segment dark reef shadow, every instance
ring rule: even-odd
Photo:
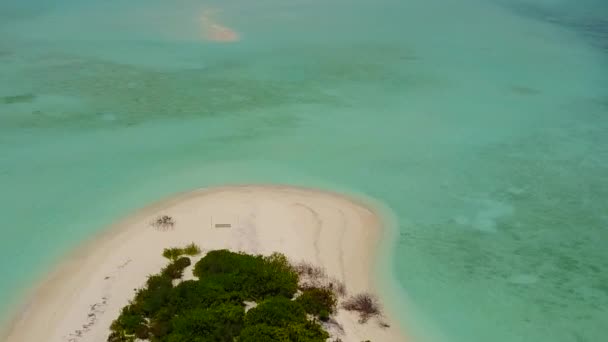
[[[0,97],[0,104],[9,104],[24,103],[28,103],[32,102],[36,99],[36,95],[31,93],[25,93],[27,94],[23,94],[8,96]]]

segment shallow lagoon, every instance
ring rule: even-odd
[[[206,185],[257,182],[289,183],[361,192],[385,202],[398,217],[400,237],[394,257],[394,279],[416,306],[416,313],[449,341],[599,341],[608,334],[608,275],[608,213],[608,91],[606,47],[606,6],[597,1],[491,1],[315,1],[228,1],[200,2],[190,1],[25,1],[7,0],[0,7],[0,206],[3,210],[0,298],[4,304],[71,248],[122,215],[162,196]],[[211,9],[216,22],[239,33],[240,42],[210,42],[200,18]]]

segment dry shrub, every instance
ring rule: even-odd
[[[385,329],[390,328],[390,323],[389,325],[386,321],[382,320],[378,320],[380,321],[378,323],[381,328]]]
[[[381,313],[381,308],[379,303],[376,297],[368,293],[362,293],[350,297],[342,303],[342,308],[348,311],[355,311],[359,313],[360,317],[359,322],[363,323],[367,322],[369,318],[380,315]]]
[[[174,219],[170,216],[166,215],[163,215],[158,217],[150,224],[156,229],[165,231],[173,228],[175,224],[175,223]]]
[[[326,277],[325,269],[307,262],[301,262],[294,265],[293,267],[296,272],[301,277],[305,277],[311,279],[318,279]]]
[[[346,287],[344,282],[334,277],[328,277],[325,269],[305,261],[293,264],[292,267],[299,277],[299,289],[303,291],[318,288],[330,290],[335,293],[339,297],[344,297],[347,293]]]
[[[327,322],[323,322],[323,325],[327,328],[331,329],[332,328],[339,334],[344,334],[344,328],[334,317],[330,317],[330,318]]]
[[[330,277],[327,281],[327,283],[326,288],[327,288],[333,291],[340,297],[344,297],[347,294],[346,287],[343,281],[336,279],[338,278]]]

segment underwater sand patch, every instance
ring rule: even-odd
[[[235,42],[240,40],[239,34],[234,30],[217,22],[212,16],[219,11],[206,10],[201,17],[201,21],[204,39],[215,42]]]

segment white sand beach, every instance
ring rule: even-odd
[[[4,341],[9,342],[99,342],[106,341],[111,323],[118,315],[120,310],[133,297],[135,289],[144,285],[148,275],[158,272],[168,261],[161,256],[163,248],[180,247],[192,242],[200,246],[204,252],[216,249],[227,249],[250,253],[269,254],[276,251],[283,253],[294,261],[305,261],[324,267],[328,275],[344,281],[350,294],[366,291],[376,293],[375,266],[376,250],[382,231],[380,218],[361,203],[337,194],[301,188],[278,186],[235,186],[205,189],[183,194],[144,208],[111,228],[72,254],[32,293],[27,304],[12,322]],[[390,317],[374,318],[363,324],[359,324],[357,315],[340,309],[335,319],[344,330],[332,329],[332,337],[347,341],[406,341],[404,331]],[[172,229],[160,230],[151,226],[151,222],[160,215],[170,215],[176,222]],[[390,327],[381,327],[380,322],[386,322]]]

